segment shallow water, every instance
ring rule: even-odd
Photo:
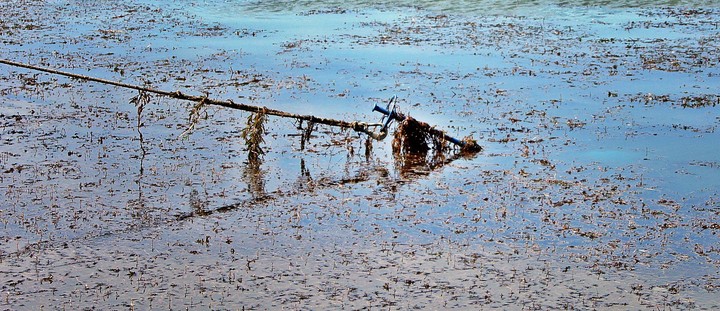
[[[241,131],[248,113],[211,108],[188,137],[178,138],[187,128],[191,104],[157,97],[140,113],[129,101],[137,92],[1,66],[0,188],[3,192],[0,257],[3,308],[160,308],[199,307],[223,309],[329,308],[543,308],[717,309],[720,173],[718,138],[718,11],[701,2],[684,2],[668,9],[665,2],[610,2],[588,7],[578,3],[532,2],[486,5],[490,2],[363,3],[337,5],[330,2],[179,2],[162,6],[152,3],[91,3],[62,1],[50,4],[30,3],[22,9],[6,3],[1,9],[17,18],[0,23],[3,57],[110,79],[210,96],[322,117],[375,122],[380,119],[370,108],[397,94],[401,110],[459,137],[472,134],[485,149],[479,155],[417,165],[392,153],[389,141],[375,142],[366,156],[364,135],[319,126],[302,148],[296,122],[270,117],[262,164],[249,166]]]

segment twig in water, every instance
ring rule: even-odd
[[[143,124],[141,120],[142,116],[142,112],[144,111],[144,107],[150,102],[151,97],[148,92],[143,90],[139,90],[137,95],[131,98],[129,102],[135,106],[137,110],[137,123],[138,131]]]
[[[301,150],[304,150],[306,144],[309,140],[310,139],[315,128],[315,123],[312,121],[308,121],[306,122],[306,126],[303,130],[302,128],[301,139]]]
[[[137,112],[137,131],[139,135],[140,145],[143,160],[147,152],[144,146],[144,138],[140,128],[145,125],[142,121],[142,113],[146,105],[150,103],[151,96],[149,93],[143,90],[138,90],[138,94],[130,99],[130,103],[135,105]],[[141,165],[140,172],[142,173],[144,169],[141,161]]]
[[[197,102],[193,106],[189,113],[188,120],[188,128],[179,135],[179,138],[183,138],[192,131],[199,122],[204,111],[204,116],[206,119],[208,115],[206,110],[208,94],[201,100]]]

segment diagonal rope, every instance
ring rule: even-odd
[[[205,104],[218,106],[256,113],[262,113],[279,117],[292,118],[322,124],[346,128],[351,128],[357,131],[365,132],[369,131],[367,123],[351,122],[327,118],[322,118],[310,115],[305,115],[295,114],[265,107],[236,103],[231,100],[219,100],[207,98],[207,96],[197,96],[185,94],[179,91],[167,91],[105,79],[68,72],[50,68],[37,66],[3,59],[0,59],[0,63],[12,66],[24,68],[89,81],[121,87],[165,96],[176,99],[198,102],[202,102]]]

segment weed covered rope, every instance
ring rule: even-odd
[[[270,108],[237,103],[231,100],[220,100],[212,99],[207,96],[197,96],[185,94],[179,91],[174,92],[155,89],[149,87],[135,85],[62,71],[8,60],[0,59],[0,63],[13,66],[89,81],[137,90],[140,94],[131,100],[138,108],[138,113],[142,112],[142,105],[138,104],[141,97],[147,97],[148,92],[176,99],[192,101],[197,103],[191,112],[189,118],[190,126],[188,131],[192,129],[199,119],[199,115],[202,108],[207,105],[211,105],[252,112],[255,117],[270,115],[306,121],[310,124],[321,124],[344,128],[350,128],[358,132],[364,133],[377,140],[382,140],[386,134],[387,122],[379,133],[373,131],[372,128],[381,126],[381,124],[360,122],[351,122],[327,118],[322,118],[310,115],[300,115]],[[454,139],[443,132],[421,121],[419,126],[405,128],[400,132],[403,135],[432,137],[429,141],[449,141],[461,147],[461,151],[474,153],[483,150],[474,140],[467,138],[460,140]],[[402,122],[407,117],[394,111],[387,117]],[[256,142],[260,142],[255,135],[246,135]],[[255,156],[261,156],[260,149],[256,148]],[[415,130],[420,130],[424,133],[410,133]],[[420,141],[410,139],[407,144]],[[243,84],[258,82],[253,80]],[[249,145],[259,146],[259,144],[253,143]],[[249,124],[258,122],[249,121]],[[412,152],[411,148],[405,151]],[[437,147],[438,143],[432,143]]]

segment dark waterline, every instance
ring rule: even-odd
[[[444,13],[482,15],[507,15],[538,16],[559,14],[558,10],[564,11],[583,10],[590,8],[608,9],[649,8],[674,7],[695,9],[700,8],[715,8],[720,6],[717,1],[659,1],[655,0],[617,1],[536,1],[531,0],[515,1],[482,0],[472,1],[396,1],[340,1],[336,0],[318,1],[292,1],[288,0],[270,1],[245,0],[233,1],[221,1],[209,0],[199,5],[204,6],[212,5],[219,9],[235,8],[229,11],[225,10],[218,10],[218,13],[223,12],[228,14],[241,12],[250,13],[279,13],[336,10],[365,10],[369,9],[388,10],[399,10],[411,8]]]

